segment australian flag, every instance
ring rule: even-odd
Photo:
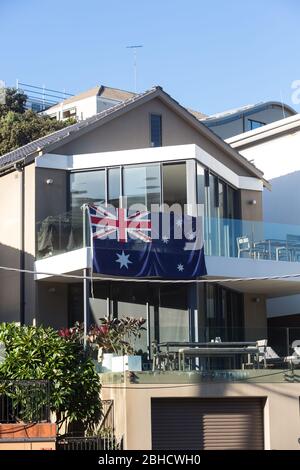
[[[93,272],[114,276],[174,279],[189,279],[199,277],[207,274],[205,265],[201,218],[171,213],[140,211],[128,211],[124,208],[114,209],[93,205],[88,206],[93,253]]]

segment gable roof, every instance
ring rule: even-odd
[[[193,127],[205,137],[228,155],[235,161],[245,167],[253,176],[263,180],[266,186],[269,187],[269,183],[263,179],[263,173],[207,127],[169,95],[159,86],[156,86],[151,89],[143,93],[135,95],[123,102],[117,104],[95,115],[77,123],[38,139],[17,149],[7,153],[0,157],[0,169],[6,169],[18,162],[24,162],[24,164],[31,162],[34,158],[42,153],[50,152],[64,144],[69,142],[117,117],[154,98],[158,98],[163,102],[171,109],[178,114]]]
[[[81,93],[77,95],[72,96],[48,108],[47,107],[47,111],[52,110],[54,111],[55,109],[65,105],[71,104],[85,99],[94,96],[100,96],[104,98],[113,100],[118,101],[124,101],[133,97],[137,94],[123,90],[115,88],[109,87],[102,85],[98,85]]]

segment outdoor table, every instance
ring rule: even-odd
[[[246,354],[248,355],[248,362],[250,362],[250,356],[256,356],[258,364],[259,360],[259,356],[260,350],[255,346],[246,346],[240,347],[224,346],[224,343],[211,343],[215,346],[216,344],[220,344],[223,346],[211,347],[180,348],[178,352],[178,356],[179,370],[185,370],[185,358],[188,357],[233,357]]]

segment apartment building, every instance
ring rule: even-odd
[[[298,331],[291,331],[288,343],[285,327],[274,332],[268,329],[266,303],[269,298],[294,294],[299,288],[299,278],[275,279],[283,275],[298,274],[298,263],[295,259],[281,260],[276,254],[276,233],[263,222],[262,197],[264,188],[271,189],[262,172],[207,127],[158,86],[146,92],[132,97],[85,120],[37,140],[0,158],[1,265],[35,272],[35,274],[0,270],[0,321],[17,321],[30,324],[46,324],[59,328],[83,319],[83,284],[80,279],[62,278],[62,274],[79,275],[91,268],[91,248],[85,243],[81,207],[83,203],[113,204],[126,210],[131,202],[178,204],[203,218],[207,276],[199,282],[181,283],[171,282],[122,282],[93,275],[88,308],[91,323],[106,315],[117,317],[128,315],[147,318],[146,330],[137,347],[143,357],[143,371],[102,374],[102,398],[114,400],[116,436],[123,436],[126,449],[249,448],[298,449],[300,387],[296,382],[295,371],[282,367],[264,368],[260,362],[257,341],[264,340],[280,355],[286,356]],[[254,348],[257,360],[234,360],[224,349],[224,356],[186,361],[183,369],[153,366],[154,354],[151,344],[188,343],[206,344],[219,337],[222,343]]]

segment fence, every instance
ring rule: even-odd
[[[113,400],[103,400],[102,402],[103,412],[103,416],[98,431],[98,435],[88,436],[76,435],[76,433],[67,433],[66,435],[57,437],[56,448],[58,450],[123,450],[123,437],[121,440],[117,440],[114,433],[114,404]]]
[[[0,383],[0,423],[13,423],[21,421],[26,423],[31,422],[50,422],[50,397],[49,382],[42,380],[17,380],[13,381],[3,380]]]
[[[56,447],[57,450],[123,450],[123,438],[118,442],[115,437],[112,433],[111,435],[100,437],[102,436],[89,436],[85,437],[81,436],[80,437],[68,436],[62,436],[57,438]]]

